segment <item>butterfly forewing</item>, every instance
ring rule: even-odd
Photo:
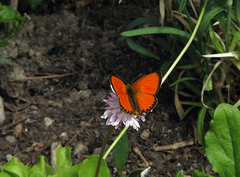
[[[157,94],[159,89],[160,89],[161,81],[161,72],[156,72],[149,74],[136,81],[132,86],[133,88],[136,92],[147,93],[154,95],[156,95]]]
[[[125,111],[129,113],[133,113],[134,112],[131,106],[128,96],[126,92],[126,86],[124,82],[120,79],[118,77],[111,75],[110,74],[109,78],[111,85],[112,88],[116,94],[119,98],[119,101],[121,106]]]
[[[162,75],[161,77],[161,72],[156,72],[149,74],[138,80],[134,83],[132,87],[136,92],[135,96],[138,103],[137,103],[139,107],[140,112],[138,113],[148,112],[152,110],[156,105],[158,101],[155,95],[157,94],[159,89],[160,89],[161,81]]]

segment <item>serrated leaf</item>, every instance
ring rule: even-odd
[[[80,169],[78,173],[78,177],[94,177],[95,175],[97,165],[99,157],[98,155],[93,155],[83,161],[82,166],[81,164]],[[110,175],[110,173],[106,163],[104,159],[102,159],[101,162],[100,169],[98,177],[109,177]]]
[[[128,138],[126,134],[123,134],[123,135],[116,145],[115,146],[113,150],[113,157],[114,161],[117,166],[119,174],[122,174],[123,167],[124,167],[128,158],[129,152],[129,145]]]
[[[205,152],[211,164],[214,171],[218,172],[221,177],[240,176],[240,130],[240,111],[235,107],[226,103],[222,103],[215,110],[213,119],[212,119],[210,124],[210,128],[205,137],[206,147]]]

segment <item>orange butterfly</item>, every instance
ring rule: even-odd
[[[161,86],[162,75],[161,72],[154,72],[152,73],[147,75],[141,78],[135,82],[132,86],[129,84],[125,85],[125,83],[119,78],[110,74],[109,78],[111,85],[111,87],[119,98],[120,105],[122,109],[129,113],[132,113],[136,115],[139,114],[146,113],[153,110],[156,105],[157,105],[158,101],[155,95],[157,94]]]

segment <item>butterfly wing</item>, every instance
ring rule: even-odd
[[[112,90],[114,91],[119,98],[119,101],[121,106],[126,112],[130,113],[134,113],[134,112],[130,103],[129,98],[126,92],[126,86],[124,82],[119,78],[115,76],[111,75],[110,74],[109,78],[111,85]]]
[[[132,86],[135,91],[136,91],[135,98],[137,100],[139,108],[139,114],[140,114],[144,112],[148,112],[152,110],[155,107],[158,102],[158,101],[155,95],[157,94],[160,88],[161,84],[161,80],[162,76],[161,72],[156,72],[149,74],[136,81]]]

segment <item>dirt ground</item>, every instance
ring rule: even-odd
[[[143,0],[123,1],[119,6],[118,1],[99,0],[95,2],[90,0],[80,1],[69,0],[53,1],[48,0],[33,10],[27,4],[19,4],[19,10],[22,14],[26,12],[32,20],[27,19],[24,27],[20,34],[11,40],[11,45],[5,48],[0,49],[0,53],[11,59],[15,64],[11,66],[0,66],[0,94],[4,101],[6,119],[1,127],[0,146],[0,163],[5,163],[7,154],[16,155],[21,162],[30,165],[38,163],[35,157],[41,154],[46,156],[46,161],[50,164],[51,146],[52,142],[59,142],[64,146],[68,144],[72,149],[72,164],[80,163],[99,149],[110,127],[106,126],[106,120],[101,119],[105,106],[103,99],[107,97],[110,90],[108,78],[109,73],[116,73],[126,80],[130,82],[140,74],[144,75],[158,70],[163,62],[172,59],[171,55],[151,43],[153,36],[146,36],[136,39],[140,44],[149,48],[160,56],[161,60],[156,60],[142,56],[129,48],[124,37],[120,35],[131,21],[139,17],[149,17],[159,21],[158,1],[147,1]],[[137,131],[130,127],[127,132],[130,148],[130,153],[124,171],[127,176],[135,168],[143,168],[145,164],[139,156],[133,151],[133,147],[137,146],[151,167],[150,176],[174,176],[182,168],[186,175],[191,175],[194,168],[200,171],[198,164],[202,165],[210,174],[214,174],[209,163],[202,150],[201,145],[196,144],[172,150],[154,151],[153,147],[157,146],[168,145],[179,142],[194,139],[194,123],[196,119],[196,114],[191,115],[180,121],[174,106],[174,93],[165,82],[158,95],[159,103],[152,113],[147,114],[146,122],[140,122],[141,128]],[[117,176],[116,167],[111,156],[107,161],[112,176]],[[112,143],[123,127],[113,131],[108,146]],[[13,131],[18,123],[22,123],[23,129],[20,135]],[[141,135],[145,130],[150,132],[148,138],[142,140]],[[77,133],[89,120],[93,120],[81,132]],[[69,142],[74,135],[78,135],[73,141]]]

